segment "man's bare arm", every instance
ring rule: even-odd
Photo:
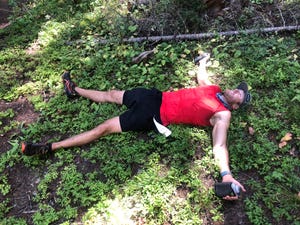
[[[212,84],[210,80],[209,79],[209,75],[206,68],[206,63],[202,62],[200,62],[200,64],[197,69],[197,81],[199,86],[210,85]]]
[[[229,159],[227,147],[227,133],[229,126],[231,115],[232,114],[228,111],[223,111],[225,112],[220,112],[214,115],[212,119],[211,120],[213,127],[212,135],[213,139],[213,151],[215,159],[219,167],[220,171],[221,172],[226,171],[230,172],[229,163]]]
[[[217,113],[211,118],[211,123],[213,126],[212,137],[213,135],[213,149],[214,157],[219,167],[220,171],[220,173],[226,171],[230,172],[229,160],[229,156],[227,146],[227,132],[229,127],[231,115],[232,114],[228,111],[225,111]],[[242,185],[237,181],[235,180],[231,174],[228,174],[224,176],[223,175],[222,182],[232,182],[236,184],[241,187],[242,191],[246,191]],[[230,200],[235,200],[239,197],[238,196],[230,197],[232,196],[227,196],[223,199]]]

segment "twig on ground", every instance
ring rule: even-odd
[[[283,26],[285,26],[286,23],[281,10],[279,6],[277,4],[276,6],[280,14],[280,16],[283,22]]]
[[[132,59],[132,62],[135,63],[139,63],[145,59],[147,58],[154,53],[155,49],[151,49],[153,50],[145,51],[143,52],[136,57]]]

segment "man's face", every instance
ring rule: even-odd
[[[244,93],[241,89],[228,90],[229,89],[225,90],[223,94],[227,101],[231,106],[233,110],[240,108],[238,107],[242,104],[244,97]]]

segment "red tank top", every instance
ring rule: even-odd
[[[209,85],[207,86],[200,86],[196,88],[182,89],[177,91],[171,92],[163,92],[162,97],[162,102],[160,110],[160,114],[162,123],[166,126],[169,124],[186,124],[202,126],[211,126],[210,122],[210,118],[217,112],[224,111],[229,111],[216,96],[216,93],[221,92],[220,87],[215,85]]]

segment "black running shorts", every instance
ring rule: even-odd
[[[142,88],[136,88],[131,90],[125,91],[123,98],[123,104],[129,109],[120,115],[120,122],[121,128],[123,132],[128,131],[139,131],[156,130],[156,128],[153,121],[153,117],[159,122],[161,123],[160,116],[160,108],[162,100],[162,92],[154,88],[150,89]]]

